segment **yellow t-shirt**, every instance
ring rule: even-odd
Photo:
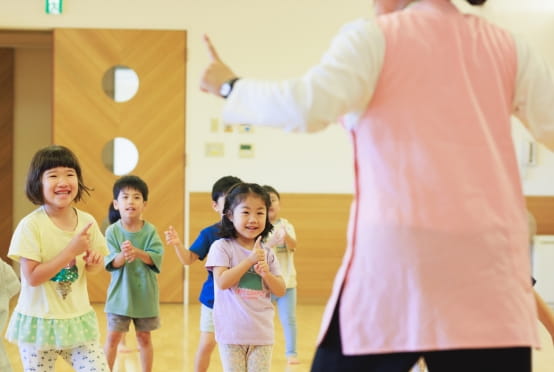
[[[90,236],[90,248],[104,255],[108,253],[105,240],[94,218],[89,214],[77,209],[78,223],[76,229],[70,232],[61,230],[50,219],[42,207],[40,207],[22,219],[18,225],[12,237],[8,255],[12,259],[19,262],[21,257],[43,263],[49,261],[57,255],[69,244],[70,240],[90,222],[94,222],[89,230]],[[67,319],[81,316],[92,310],[88,295],[84,261],[82,253],[75,260],[79,277],[71,285],[71,290],[64,300],[56,289],[57,283],[51,280],[36,286],[31,286],[26,280],[24,275],[21,275],[21,290],[17,305],[14,311],[24,315],[47,319]]]

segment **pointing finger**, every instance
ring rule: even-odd
[[[261,241],[262,237],[261,235],[259,236],[258,237],[255,242],[255,248],[261,248]]]
[[[207,34],[206,35],[205,33],[203,38],[205,43],[208,50],[209,57],[213,60],[211,61],[221,61],[219,56],[210,39]]]
[[[80,234],[82,235],[86,235],[91,226],[92,226],[93,222],[89,222],[81,231]]]

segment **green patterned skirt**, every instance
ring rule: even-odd
[[[75,318],[65,319],[47,319],[24,315],[15,311],[10,320],[6,333],[6,337],[10,342],[18,344],[27,344],[42,350],[56,350],[69,349],[89,343],[99,341],[99,328],[95,312],[91,311],[83,315]]]

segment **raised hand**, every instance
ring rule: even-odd
[[[84,256],[83,257],[84,260],[87,265],[95,265],[99,264],[103,262],[103,256],[99,253],[94,250],[90,249],[86,251]]]
[[[250,255],[249,256],[250,261],[254,264],[258,263],[262,261],[265,261],[265,252],[263,248],[261,246],[261,236],[259,236],[256,240],[252,251]]]
[[[205,34],[203,38],[207,48],[210,62],[202,74],[200,81],[200,89],[205,92],[211,93],[219,96],[219,91],[222,84],[231,79],[237,77],[235,73],[225,64],[221,60],[216,50],[208,36]]]
[[[263,278],[267,274],[270,272],[268,263],[264,260],[265,261],[260,261],[254,265],[254,268],[255,272]]]
[[[271,247],[281,246],[284,245],[285,238],[286,234],[285,226],[280,226],[279,228],[275,229],[275,230],[268,241],[267,244]]]
[[[89,249],[90,241],[90,237],[89,230],[93,223],[90,222],[80,231],[72,238],[68,246],[72,253],[71,253],[73,257],[77,256],[85,252]]]
[[[178,245],[176,246],[181,246],[181,242],[177,232],[174,228],[173,226],[169,226],[167,230],[166,230],[164,234],[165,236],[165,240],[167,245],[173,246]]]

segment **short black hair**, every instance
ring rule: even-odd
[[[74,153],[67,147],[58,145],[49,145],[36,152],[32,159],[28,170],[26,182],[26,196],[34,205],[40,205],[44,204],[44,200],[42,180],[42,176],[44,172],[57,167],[65,167],[74,169],[77,175],[78,183],[78,189],[77,194],[74,200],[76,202],[81,201],[84,192],[89,196],[92,189],[84,184],[81,168],[78,160]]]
[[[220,197],[225,195],[230,188],[234,185],[243,181],[239,178],[234,176],[224,176],[219,179],[213,184],[212,189],[211,195],[212,201],[217,202]]]
[[[113,199],[116,200],[123,189],[130,188],[139,191],[142,195],[144,201],[148,201],[148,192],[149,192],[147,184],[139,177],[134,175],[127,175],[120,178],[114,183],[113,188]],[[109,207],[108,212],[108,219],[110,224],[117,222],[121,217],[120,212],[115,209],[112,202]]]
[[[280,195],[278,191],[273,187],[269,185],[263,185],[265,186],[261,186],[269,193],[272,193],[276,195],[279,200],[280,200]]]
[[[142,195],[144,201],[148,201],[148,192],[149,192],[147,184],[139,177],[135,175],[126,175],[116,180],[113,186],[113,199],[116,200],[122,190],[126,188],[130,188],[139,191]]]

